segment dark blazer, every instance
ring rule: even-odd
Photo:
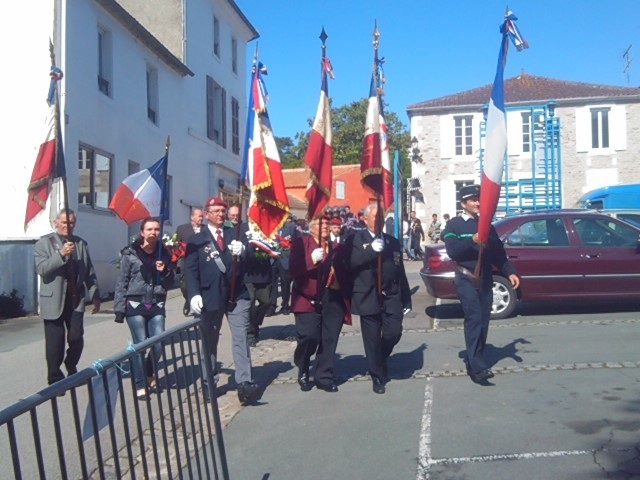
[[[186,223],[188,224],[184,224],[177,226],[176,233],[178,237],[178,241],[187,243],[190,237],[195,234],[195,232],[191,223]],[[204,224],[201,227],[201,232],[208,227]]]
[[[351,304],[353,313],[360,315],[373,315],[380,314],[384,310],[401,311],[405,308],[411,308],[411,299],[408,282],[403,264],[402,249],[401,243],[391,235],[383,234],[385,249],[381,252],[382,258],[382,287],[384,294],[380,298],[377,292],[378,276],[378,254],[372,249],[371,245],[373,238],[368,230],[355,232],[346,239],[344,247],[348,255],[347,266],[353,281]]]
[[[233,283],[235,275],[235,289],[233,293],[235,294],[235,299],[249,299],[250,297],[244,281],[246,272],[247,258],[253,253],[249,251],[248,238],[240,232],[239,232],[237,227],[225,227],[223,230],[223,236],[225,241],[225,245],[228,246],[232,241],[237,240],[242,242],[245,248],[245,253],[240,257],[232,257],[232,266],[228,269],[226,274],[230,286]]]
[[[288,220],[279,231],[279,235],[285,239],[288,239],[291,243],[297,236],[297,231],[295,223],[292,221]],[[280,264],[285,270],[289,270],[290,266],[290,248],[283,247],[279,260]]]
[[[323,261],[318,264],[314,264],[311,258],[312,251],[320,247],[314,237],[308,233],[294,239],[291,247],[290,272],[293,282],[291,301],[291,308],[294,313],[302,313],[315,311],[311,300],[317,301],[322,298],[322,289],[326,287],[332,267],[335,273],[347,306],[347,311],[344,321],[350,324],[350,315],[349,300],[351,288],[350,276],[346,267],[343,246],[339,245],[335,248],[329,250]],[[320,292],[317,290],[320,285]]]
[[[191,299],[196,295],[202,295],[203,303],[205,309],[212,312],[226,308],[229,295],[229,280],[226,274],[230,273],[233,261],[228,247],[221,251],[208,227],[204,226],[200,233],[191,236],[187,244],[184,269],[187,291],[187,298]],[[214,259],[215,254],[219,256],[226,269],[224,273],[220,270]],[[227,244],[227,235],[223,229],[223,235]]]
[[[245,244],[246,248],[245,254],[244,275],[244,279],[245,283],[268,285],[272,283],[272,276],[271,259],[255,254],[259,252],[255,247],[248,245],[247,240],[248,224],[244,221],[240,227],[240,237]]]
[[[64,308],[67,290],[67,269],[68,257],[63,257],[58,253],[64,241],[57,233],[51,233],[42,237],[36,242],[34,251],[36,271],[40,277],[40,290],[39,295],[40,305],[40,312],[43,319],[55,320],[61,316]],[[95,295],[99,295],[96,276],[89,253],[87,243],[79,237],[73,236],[76,250],[77,266],[77,277],[78,281],[77,292],[83,300],[92,299]],[[75,311],[85,311],[85,302],[81,300]]]

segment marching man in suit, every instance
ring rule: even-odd
[[[378,394],[385,394],[385,384],[388,380],[387,360],[395,345],[399,342],[402,332],[403,310],[411,307],[411,298],[402,258],[403,247],[397,239],[390,235],[384,234],[380,237],[375,236],[375,224],[377,212],[377,204],[370,204],[365,208],[364,215],[365,230],[357,231],[347,238],[344,246],[348,256],[347,264],[353,280],[353,288],[351,301],[352,313],[360,315],[361,327],[366,358],[373,385],[373,391]],[[378,278],[378,256],[382,256],[382,292],[377,292]]]
[[[44,320],[46,360],[48,373],[47,380],[49,384],[62,380],[65,376],[60,369],[64,359],[67,374],[71,375],[77,372],[77,366],[84,346],[83,333],[83,320],[85,309],[85,297],[91,298],[94,304],[93,313],[99,312],[100,300],[96,277],[86,242],[73,234],[76,222],[75,213],[70,209],[61,211],[55,220],[55,232],[45,235],[36,242],[34,254],[36,271],[40,277],[39,299],[41,316]],[[65,358],[65,328],[68,347]]]
[[[177,240],[182,243],[186,244],[191,236],[200,232],[202,228],[204,215],[202,209],[198,208],[194,208],[191,213],[190,219],[190,223],[179,225],[176,230]],[[186,290],[186,283],[184,277],[184,258],[180,258],[178,265],[182,274],[182,276],[180,288],[184,298],[186,299],[183,307],[183,313],[186,317],[190,312],[190,308],[189,301]]]
[[[334,377],[335,352],[343,323],[351,323],[347,297],[349,276],[346,270],[339,245],[331,245],[329,241],[328,218],[312,219],[309,225],[310,233],[294,239],[291,249],[290,270],[293,280],[292,303],[297,333],[297,346],[294,353],[294,362],[298,368],[298,382],[302,391],[309,391],[313,387],[309,375],[311,358],[315,353],[314,383],[318,389],[333,393],[338,391]]]
[[[223,227],[226,219],[227,204],[219,197],[212,197],[205,203],[205,213],[207,220],[207,228],[203,228],[201,232],[190,237],[185,258],[185,272],[187,291],[191,309],[195,313],[201,315],[200,326],[204,353],[210,350],[214,381],[217,368],[217,349],[222,319],[226,312],[232,339],[232,354],[235,366],[235,376],[239,401],[244,405],[253,403],[259,399],[261,394],[259,386],[252,380],[250,352],[247,342],[247,329],[249,321],[249,296],[243,280],[243,258],[247,247],[242,241],[236,240],[236,229]],[[230,303],[231,283],[235,279],[235,301]],[[237,269],[234,279],[233,268]]]

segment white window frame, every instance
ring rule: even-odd
[[[213,20],[213,54],[219,59],[221,55],[220,50],[220,22],[217,16],[214,15]]]
[[[159,104],[158,81],[158,70],[153,67],[148,65],[146,71],[146,80],[147,102],[147,118],[155,125],[159,125]]]
[[[227,137],[226,116],[226,90],[211,77],[207,75],[207,93],[207,125],[207,137],[215,142],[222,147],[226,148]]]
[[[346,197],[346,185],[344,181],[337,181],[335,182],[336,192],[336,199],[339,200],[344,200]]]
[[[78,152],[78,174],[79,178],[78,189],[78,204],[85,207],[100,210],[107,210],[111,199],[112,193],[111,187],[113,174],[114,155],[100,150],[83,143],[79,143]],[[83,170],[88,171],[83,173]]]
[[[112,35],[110,31],[104,28],[99,26],[97,34],[97,74],[98,90],[106,96],[111,98],[113,94],[112,67]]]
[[[237,75],[238,73],[238,42],[236,38],[235,37],[231,37],[231,68],[233,73]]]
[[[456,156],[469,156],[473,155],[473,115],[462,115],[460,116],[454,116],[454,150]]]
[[[591,149],[595,150],[604,149],[609,149],[611,145],[611,138],[610,134],[611,130],[610,123],[610,114],[611,109],[607,107],[603,107],[599,108],[590,108],[591,122]]]
[[[240,151],[240,105],[239,100],[234,97],[231,97],[231,128],[232,126],[231,135],[232,144],[231,147],[232,153],[239,155]]]

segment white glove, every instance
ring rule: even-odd
[[[228,247],[233,256],[241,256],[244,251],[244,247],[243,243],[237,240],[232,240],[234,241],[231,241]]]
[[[311,257],[314,263],[316,263],[321,262],[324,258],[325,253],[323,248],[315,248],[311,253]]]
[[[200,314],[202,310],[203,305],[203,301],[201,295],[196,295],[190,299],[190,307],[192,312],[196,314]]]
[[[377,253],[381,253],[384,248],[384,242],[381,238],[376,238],[372,241],[371,245],[372,249]]]

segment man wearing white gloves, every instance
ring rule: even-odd
[[[402,331],[403,311],[411,308],[411,297],[403,263],[402,245],[395,237],[382,233],[380,238],[375,236],[377,204],[370,204],[365,208],[364,215],[365,230],[359,231],[348,237],[344,245],[347,259],[347,267],[353,278],[351,305],[352,313],[360,315],[362,337],[369,371],[372,379],[374,393],[385,394],[385,384],[388,380],[387,360],[393,349],[400,339]],[[381,256],[381,271],[382,292],[378,292],[378,260]]]
[[[226,312],[231,333],[232,351],[235,367],[235,379],[240,402],[244,405],[256,402],[261,396],[261,389],[252,379],[250,351],[247,342],[247,328],[249,321],[249,296],[244,283],[243,263],[246,247],[243,241],[236,240],[236,229],[223,226],[226,220],[227,204],[219,197],[210,197],[205,204],[205,216],[207,220],[207,226],[188,240],[185,261],[185,275],[188,295],[192,311],[201,317],[200,324],[203,352],[210,351],[214,378],[217,372],[217,348],[222,318]],[[204,390],[208,400],[208,386]],[[235,286],[230,285],[235,280]]]

